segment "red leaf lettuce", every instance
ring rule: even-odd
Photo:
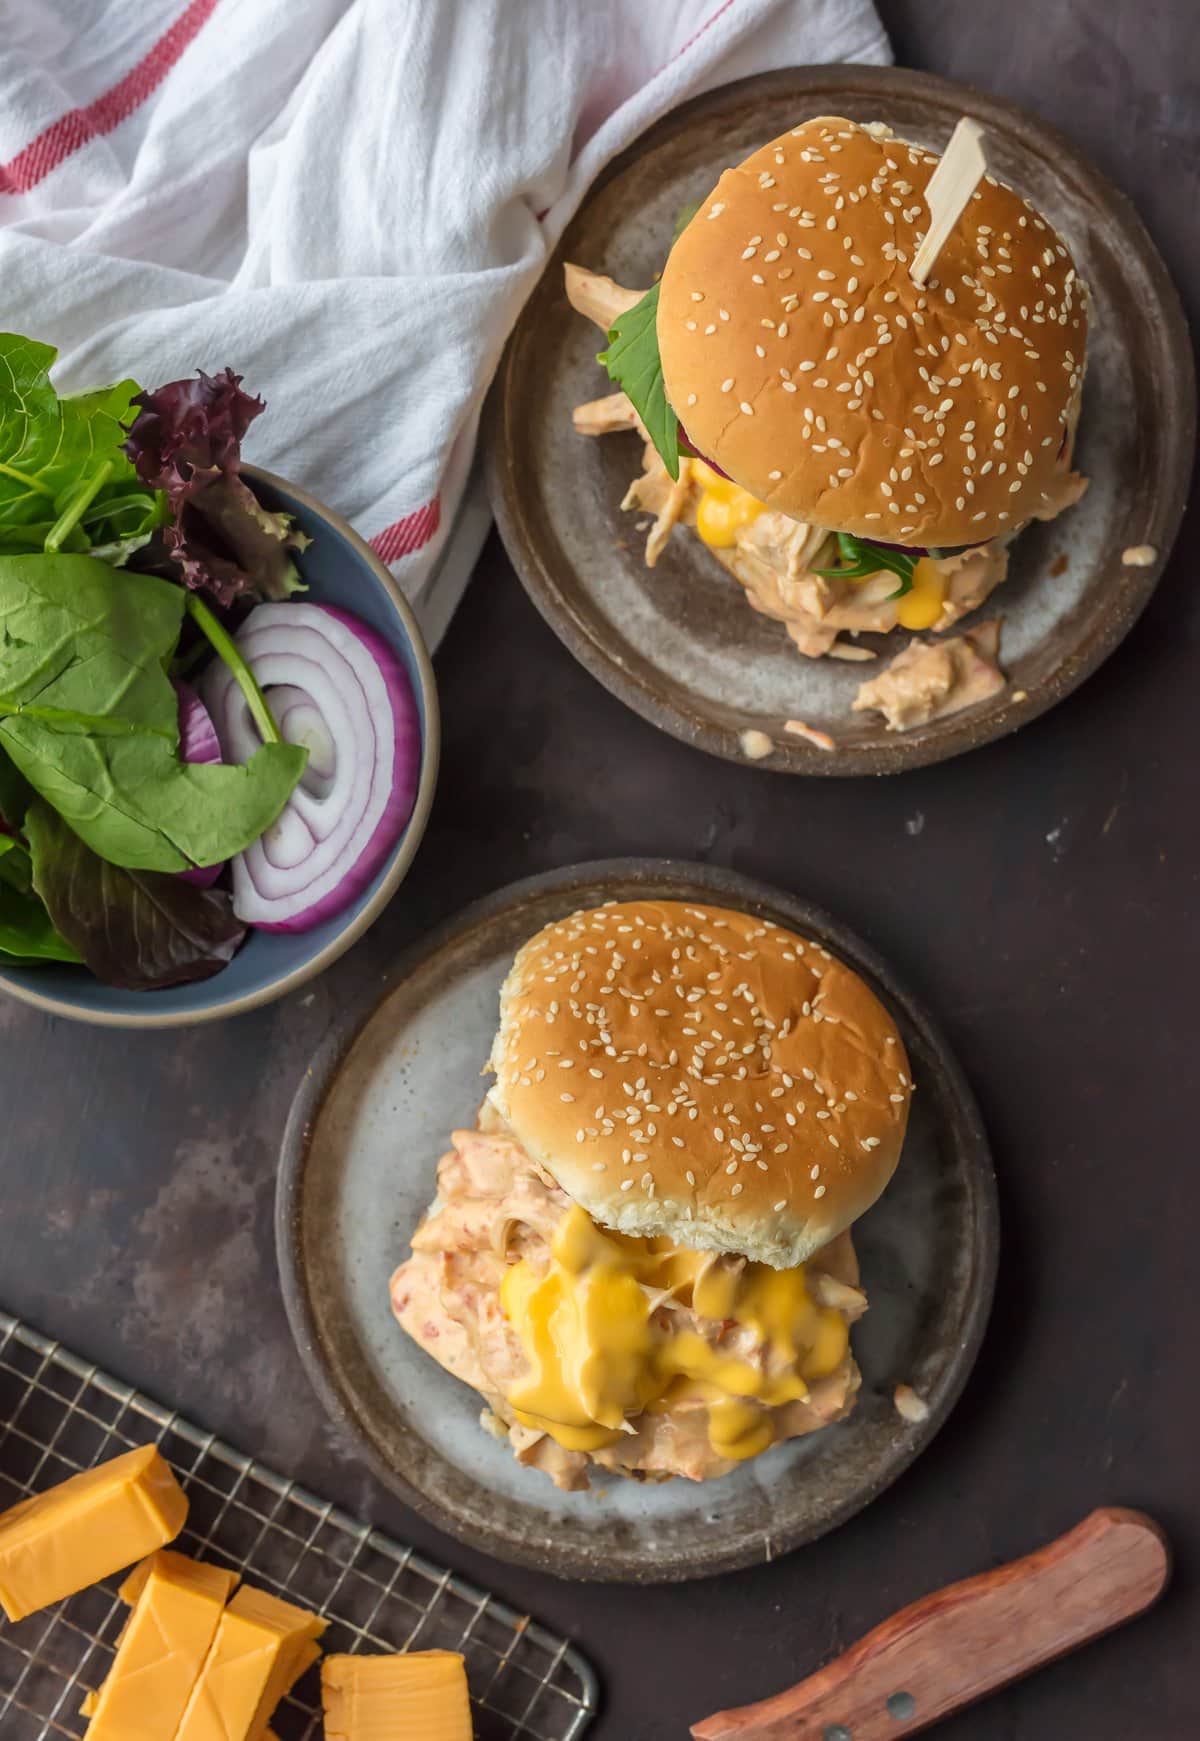
[[[228,368],[213,377],[203,372],[135,396],[132,403],[139,408],[123,448],[143,484],[165,493],[172,518],[160,533],[171,575],[193,589],[208,591],[223,607],[240,600],[283,599],[302,586],[292,556],[309,541],[293,527],[291,516],[265,510],[240,475],[240,445],[251,423],[265,408],[263,401],[242,391],[241,378]]]

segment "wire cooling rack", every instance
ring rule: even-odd
[[[135,1445],[156,1441],[190,1499],[188,1522],[176,1545],[184,1552],[235,1568],[254,1584],[319,1612],[331,1622],[321,1644],[330,1653],[438,1648],[460,1651],[466,1659],[477,1741],[578,1741],[598,1707],[594,1671],[573,1646],[494,1598],[249,1459],[0,1311],[0,1509]],[[127,1610],[117,1597],[118,1576],[12,1626],[0,1620],[0,1733],[5,1741],[38,1741],[83,1736],[87,1724],[78,1711],[86,1691],[98,1687],[108,1671]],[[319,1678],[314,1668],[278,1709],[271,1728],[281,1741],[306,1741],[320,1734]]]

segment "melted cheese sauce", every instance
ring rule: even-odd
[[[656,1239],[639,1239],[602,1230],[575,1204],[554,1233],[548,1268],[523,1259],[508,1269],[501,1286],[501,1304],[524,1350],[529,1370],[507,1397],[522,1424],[547,1433],[566,1449],[587,1452],[615,1441],[631,1417],[697,1399],[707,1407],[710,1445],[723,1459],[740,1460],[758,1455],[775,1437],[767,1410],[808,1396],[808,1382],[834,1372],[846,1354],[849,1331],[843,1314],[811,1301],[802,1266],[781,1272],[753,1262],[738,1266]],[[655,1315],[666,1298],[674,1298],[714,1326],[711,1338]],[[723,1334],[734,1326],[750,1331],[757,1359],[722,1350]]]
[[[747,491],[715,471],[701,459],[691,463],[691,477],[701,490],[696,510],[696,532],[709,548],[724,549],[735,546],[739,530],[751,524],[767,511],[766,506]],[[932,627],[941,617],[948,583],[940,564],[932,558],[922,557],[915,566],[912,589],[897,603],[897,624],[905,629],[919,631]]]
[[[702,492],[696,509],[696,531],[701,540],[711,548],[728,548],[735,545],[738,530],[752,523],[766,510],[765,505],[739,486],[717,473],[703,461],[694,460],[691,469],[691,477],[700,487]]]
[[[922,557],[915,566],[912,589],[897,603],[897,621],[900,626],[915,631],[932,627],[941,616],[946,593],[946,576],[939,563],[932,558]]]

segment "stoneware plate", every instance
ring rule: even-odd
[[[407,960],[400,980],[356,1031],[330,1039],[304,1080],[285,1131],[277,1203],[277,1238],[285,1301],[301,1355],[326,1406],[351,1432],[379,1476],[432,1521],[493,1555],[566,1576],[641,1581],[677,1580],[765,1561],[829,1530],[871,1501],[926,1447],[955,1402],[977,1353],[993,1291],[998,1235],[994,1181],[985,1134],[961,1071],[921,1007],[859,939],[811,905],[717,868],[656,861],[622,860],[575,867],[519,883],[474,906]],[[777,1448],[713,1483],[644,1484],[602,1475],[591,1493],[560,1493],[542,1473],[524,1469],[479,1426],[480,1398],[445,1373],[402,1333],[391,1317],[387,1283],[434,1191],[435,1165],[452,1127],[472,1124],[485,1086],[479,1073],[497,1023],[499,987],[520,944],[548,922],[604,900],[654,897],[702,900],[758,913],[818,940],[860,972],[888,1004],[909,1050],[917,1088],[903,1160],[889,1189],[854,1232],[871,1308],[853,1338],[865,1385],[847,1422]],[[896,1382],[909,1382],[930,1407],[919,1425],[901,1420],[891,1398]]]
[[[492,502],[509,555],[535,603],[571,651],[601,682],[652,723],[709,752],[741,760],[741,733],[765,732],[775,746],[762,766],[804,774],[886,773],[943,759],[1014,730],[1064,697],[1098,666],[1127,633],[1153,590],[1181,518],[1194,446],[1195,398],[1189,339],[1177,295],[1134,209],[1056,133],[1008,103],[928,75],[888,67],[796,68],[749,79],[702,96],[662,120],[603,173],[562,239],[510,340],[490,399],[487,441]],[[1068,239],[1093,295],[1093,332],[1076,461],[1093,482],[1083,503],[1050,525],[1033,527],[1016,540],[1010,577],[978,614],[1003,617],[1001,657],[1010,688],[985,705],[902,735],[887,732],[879,715],[851,713],[855,689],[874,666],[802,658],[778,625],[751,610],[740,587],[691,534],[676,531],[654,571],[643,566],[644,516],[622,513],[619,503],[641,464],[637,435],[577,436],[570,421],[573,406],[611,390],[594,356],[604,343],[595,326],[570,310],[562,290],[562,261],[573,260],[635,286],[649,284],[661,270],[680,210],[708,193],[722,170],[801,119],[824,112],[885,121],[903,136],[940,150],[964,112],[983,122],[993,172],[1033,200]],[[790,717],[831,732],[838,748],[823,752],[781,730]],[[1158,554],[1146,567],[1125,566],[1122,551],[1147,544]],[[907,635],[862,638],[890,657]]]

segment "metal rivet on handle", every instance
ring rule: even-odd
[[[851,1731],[843,1725],[839,1724],[827,1725],[823,1732],[823,1741],[852,1741]]]
[[[912,1695],[906,1691],[898,1691],[887,1698],[886,1705],[889,1715],[897,1721],[907,1721],[914,1717],[916,1710],[916,1702]]]

